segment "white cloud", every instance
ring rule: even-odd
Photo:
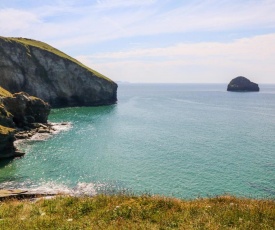
[[[219,42],[206,42],[186,44],[187,43],[182,43],[167,47],[163,48],[158,48],[140,49],[124,51],[116,52],[101,53],[88,56],[91,59],[123,59],[136,58],[153,57],[176,58],[180,56],[186,57],[193,56],[200,57],[204,58],[210,56],[223,56],[224,54],[229,55],[237,55],[244,58],[257,56],[259,58],[268,58],[270,55],[275,56],[275,34],[270,34],[268,35],[263,35],[250,38],[245,38],[236,40],[232,42],[225,43]]]
[[[102,0],[97,2],[82,4],[78,1],[59,1],[49,2],[45,1],[44,5],[27,10],[13,9],[2,9],[0,12],[0,29],[3,36],[20,36],[36,38],[52,42],[60,48],[66,48],[74,45],[85,44],[94,44],[106,41],[123,38],[130,38],[136,36],[144,36],[169,34],[176,33],[188,33],[206,31],[223,31],[244,30],[249,29],[254,30],[268,28],[273,28],[275,24],[275,1],[219,1],[215,0],[209,1],[194,1],[187,3],[182,3],[180,7],[162,10],[168,2],[174,3],[173,1],[141,0]]]
[[[111,8],[126,7],[143,6],[150,5],[156,2],[156,0],[97,0],[98,5],[97,6],[97,7],[104,8]]]
[[[94,68],[113,79],[137,82],[197,82],[213,82],[227,82],[229,79],[239,75],[254,77],[256,82],[275,82],[275,66],[272,64],[275,63],[275,34],[256,36],[256,37],[240,39],[229,43],[221,43],[215,42],[187,44],[179,44],[164,48],[159,48],[132,50],[121,52],[103,53],[87,56],[78,56],[76,58],[92,68]]]
[[[86,52],[95,53],[96,45],[104,43],[108,46],[108,41],[118,40],[122,45],[122,39],[129,38],[128,43],[133,38],[152,36],[156,39],[165,35],[184,36],[183,34],[202,36],[213,31],[225,34],[247,31],[251,34],[263,34],[265,30],[271,31],[275,24],[275,1],[269,0],[255,1],[202,0],[178,2],[171,0],[109,0],[87,1],[66,0],[51,1],[45,0],[43,4],[27,8],[0,8],[0,30],[2,36],[17,36],[28,37],[44,41],[68,53],[76,47],[85,47],[85,51],[78,49],[78,57],[90,66],[114,79],[133,81],[191,82],[201,81],[210,82],[225,82],[236,75],[252,75],[260,82],[275,82],[274,76],[275,72],[274,43],[274,34],[241,39],[227,43],[216,40],[216,42],[205,42],[189,44],[181,43],[169,46],[160,45],[147,49],[125,50],[118,52],[99,53],[92,55],[84,56],[79,54]],[[8,1],[4,0],[3,5],[8,6]],[[171,7],[177,2],[177,7]]]
[[[33,27],[41,24],[41,21],[37,15],[28,11],[19,10],[13,9],[0,9],[0,26],[1,34],[4,35],[8,34],[13,35],[11,34],[15,31],[25,31],[33,28]]]

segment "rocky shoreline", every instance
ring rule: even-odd
[[[48,197],[46,198],[51,198],[58,195],[58,193],[39,192],[34,192],[26,190],[14,189],[0,189],[0,201],[8,199],[30,199],[39,198],[44,197],[42,198]]]
[[[31,138],[37,133],[49,133],[53,132],[52,127],[48,122],[48,116],[50,112],[50,105],[42,100],[23,92],[12,94],[0,87],[0,159],[16,157],[20,157],[24,155],[24,153],[18,150],[14,144],[15,141],[19,139],[26,139]]]
[[[30,127],[27,129],[18,131],[15,135],[16,141],[15,139],[15,144],[21,140],[42,140],[46,139],[51,136],[58,133],[63,130],[70,128],[71,124],[70,122],[64,122],[60,123],[33,123],[31,124],[32,128]]]
[[[15,138],[14,145],[16,149],[20,149],[20,145],[29,141],[42,141],[47,139],[51,137],[56,134],[60,133],[61,131],[65,131],[71,128],[72,124],[69,122],[64,122],[60,123],[33,123],[33,128],[30,128],[26,130],[22,130],[18,131],[15,135]]]
[[[62,131],[70,129],[72,125],[71,124],[70,122],[63,122],[61,123],[32,123],[27,127],[24,128],[26,129],[19,129],[15,131],[13,143],[14,148],[10,151],[8,151],[5,153],[0,154],[0,159],[3,159],[17,157],[21,157],[25,155],[25,153],[21,151],[20,150],[20,144],[24,143],[28,141],[42,141],[47,139],[54,135],[59,133]]]

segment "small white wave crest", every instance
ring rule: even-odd
[[[30,138],[31,141],[38,141],[45,140],[49,138],[53,135],[55,135],[63,131],[67,131],[72,128],[72,123],[70,122],[63,122],[61,123],[49,123],[49,124],[51,127],[51,132],[49,133],[37,133]]]
[[[58,134],[61,132],[67,131],[71,129],[72,127],[72,123],[70,122],[64,122],[60,123],[49,123],[50,127],[51,125],[50,133],[35,133],[31,138],[27,139],[19,139],[14,142],[15,147],[16,147],[19,149],[26,148],[25,144],[30,141],[43,141],[48,139],[54,135]]]

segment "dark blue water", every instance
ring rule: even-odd
[[[0,187],[51,188],[82,190],[87,193],[129,191],[137,194],[147,192],[155,194],[188,198],[229,193],[233,195],[252,197],[275,197],[275,85],[262,85],[260,93],[234,93],[226,91],[226,85],[220,84],[199,85],[185,84],[120,84],[118,91],[119,100],[116,105],[92,108],[88,107],[57,109],[52,111],[49,120],[53,122],[70,121],[73,127],[69,130],[53,137],[46,141],[29,143],[21,146],[27,153],[24,158],[2,163],[0,167]]]

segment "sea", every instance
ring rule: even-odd
[[[45,140],[24,142],[19,144],[19,148],[26,153],[24,157],[0,162],[0,189],[17,188],[38,191],[50,191],[70,193],[76,195],[86,195],[126,193],[137,195],[146,194],[191,199],[229,194],[240,197],[257,198],[275,198],[275,85],[260,85],[260,92],[239,93],[226,91],[227,84],[140,84],[120,83],[118,89],[118,101],[115,105],[96,107],[80,107],[52,109],[48,121],[57,123],[68,122],[68,126],[59,133]]]

